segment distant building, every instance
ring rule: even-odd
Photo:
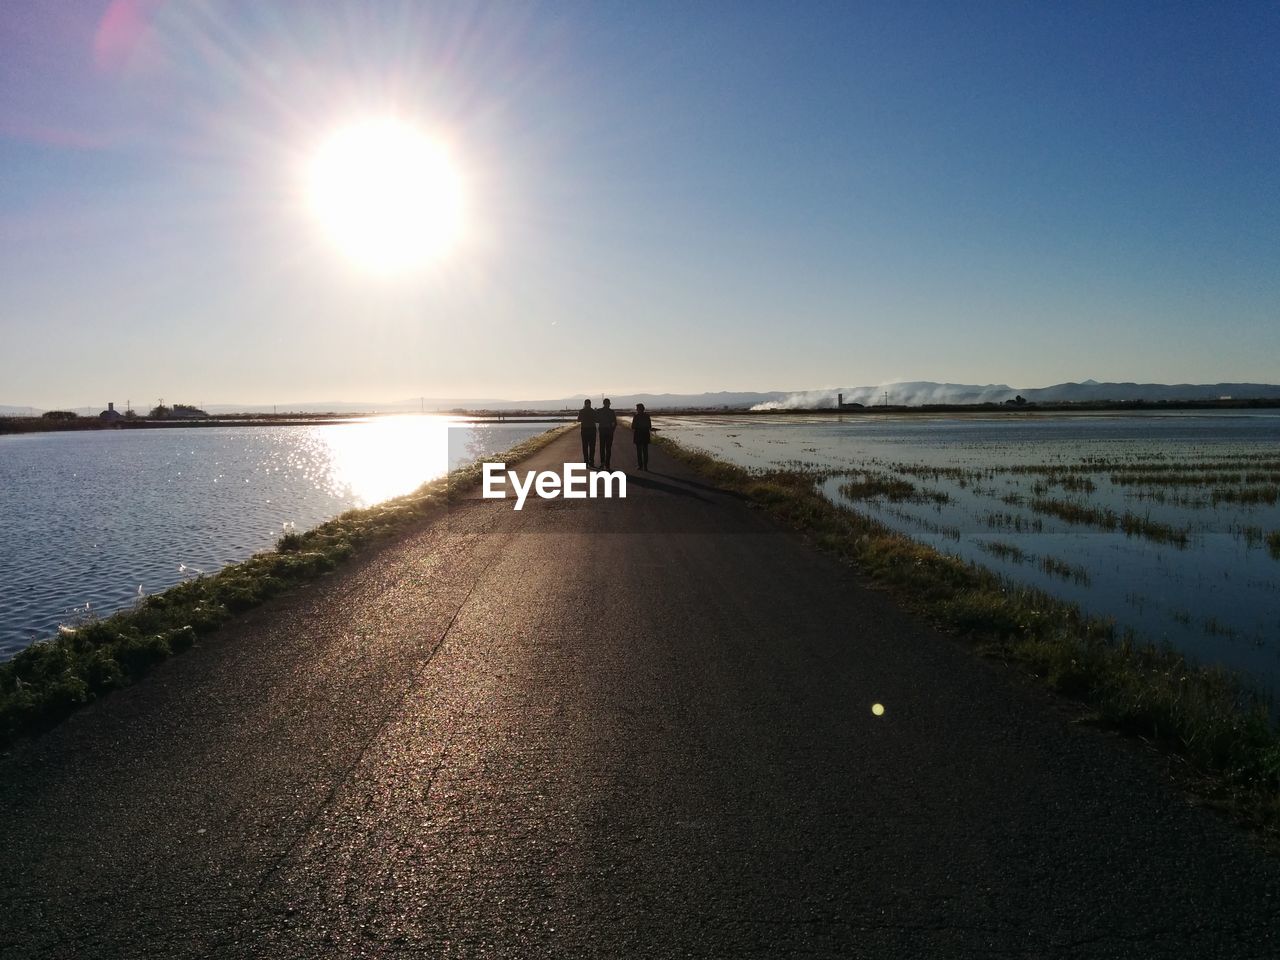
[[[849,410],[864,409],[864,405],[856,402],[845,403],[842,392],[837,394],[837,410]]]
[[[115,410],[113,402],[108,402],[108,408],[99,414],[99,419],[105,421],[116,421],[124,419],[123,414]]]

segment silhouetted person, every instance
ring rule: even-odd
[[[611,409],[611,399],[604,398],[602,409],[597,411],[596,418],[598,426],[601,464],[604,470],[611,470],[611,450],[617,423],[616,412]]]
[[[595,467],[595,455],[597,428],[596,411],[592,410],[591,399],[586,399],[578,414],[577,418],[581,425],[581,433],[583,457],[583,462],[589,467]]]
[[[635,413],[632,419],[633,440],[636,446],[637,464],[640,470],[648,470],[648,453],[652,430],[651,416],[645,412],[645,407],[643,403],[637,403]]]

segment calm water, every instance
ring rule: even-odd
[[[114,611],[198,573],[212,571],[273,545],[286,528],[307,529],[344,511],[401,495],[461,464],[502,451],[547,429],[546,423],[469,423],[449,417],[410,416],[337,424],[289,427],[219,427],[79,432],[0,436],[0,656],[9,656],[34,640],[53,634],[59,625]]]
[[[1267,546],[1266,535],[1280,530],[1280,507],[1273,498],[1280,465],[1280,414],[1231,412],[1214,414],[951,417],[826,416],[784,421],[763,418],[663,419],[658,425],[676,440],[748,467],[811,466],[836,471],[823,487],[827,495],[919,541],[1080,605],[1151,641],[1170,644],[1200,660],[1240,671],[1273,696],[1280,691],[1280,561]],[[1160,524],[1185,535],[1185,542],[1164,542],[1088,524],[1072,524],[1032,506],[1036,500],[1081,505]],[[839,491],[843,483],[869,476],[909,481],[919,495],[894,502],[883,496],[851,501]],[[1258,498],[1250,504],[1220,498],[1228,490]]]

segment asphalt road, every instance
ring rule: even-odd
[[[848,570],[655,450],[650,474],[632,474],[627,500],[511,501],[468,500],[403,538],[261,609],[0,761],[0,958],[176,957],[1231,957],[1280,957],[1280,862],[1210,812],[1193,807],[1140,747],[1079,724],[1044,692],[907,617]],[[572,434],[524,465],[550,469],[578,455]],[[632,464],[629,433],[620,431],[617,460]]]

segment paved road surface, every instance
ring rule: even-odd
[[[906,617],[848,571],[655,451],[651,473],[633,476],[626,501],[532,501],[518,514],[506,502],[470,500],[419,531],[263,609],[0,762],[0,957],[1070,957],[1280,957],[1280,863],[1209,813],[1190,807],[1139,748],[1077,724],[1042,693]],[[577,456],[572,435],[541,452],[529,466],[550,467]],[[629,433],[620,432],[620,458],[630,463]]]

